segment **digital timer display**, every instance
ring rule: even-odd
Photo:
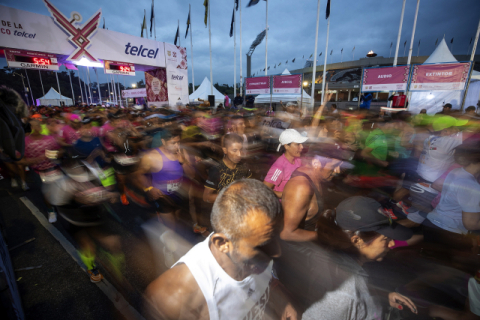
[[[15,56],[15,61],[19,62],[32,63],[40,65],[50,65],[52,64],[50,59],[46,58],[29,57],[25,56]]]
[[[127,66],[117,65],[110,64],[109,69],[113,70],[117,70],[125,72],[132,72],[131,67]]]

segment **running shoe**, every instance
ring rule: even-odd
[[[22,188],[25,192],[26,191],[30,189],[26,183],[27,182],[22,181]]]
[[[398,220],[398,217],[394,214],[392,209],[387,208],[383,208],[383,213],[388,217],[393,220]]]
[[[122,194],[120,198],[121,200],[122,205],[126,206],[129,205],[129,202],[127,198],[126,194]]]
[[[11,186],[12,188],[16,188],[18,187],[18,183],[17,183],[16,179],[12,178],[11,181]]]
[[[201,234],[207,231],[207,228],[203,226],[201,226],[197,223],[195,223],[193,227],[193,229],[194,233],[198,233]]]
[[[88,270],[88,272],[90,275],[90,281],[93,283],[97,283],[103,280],[103,275],[97,270],[99,269],[93,268],[95,269]]]
[[[57,217],[55,212],[53,211],[49,212],[48,213],[48,221],[53,224],[54,223],[57,221]]]
[[[406,215],[408,215],[408,209],[411,207],[407,205],[404,203],[406,202],[400,201],[396,203],[396,206],[400,208],[401,208],[402,212]]]

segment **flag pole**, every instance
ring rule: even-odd
[[[402,27],[403,23],[404,15],[406,0],[403,0],[403,2],[400,20],[399,29],[397,39],[396,47],[393,65],[394,67],[397,66],[398,56],[399,47],[401,36]],[[390,100],[387,107],[391,107],[392,103]],[[390,95],[390,90],[389,92],[389,97]],[[359,97],[359,101],[360,103],[360,99]]]
[[[110,103],[111,103],[111,94],[110,81],[108,79],[108,74],[107,76],[107,83],[108,93],[107,102]]]
[[[233,20],[234,19],[233,23],[234,23],[234,44],[234,80],[233,84],[234,88],[234,99],[236,96],[236,20],[234,16]],[[235,17],[235,0],[232,2],[234,3],[233,14]]]
[[[72,82],[71,77],[71,73],[72,72],[68,71],[69,78],[72,92],[72,103],[75,104],[75,98]]]
[[[407,65],[410,65],[411,61],[411,55],[412,57],[414,39],[416,27],[418,14],[419,8],[420,0],[417,0],[416,12],[415,13],[414,22],[411,39],[410,45],[408,58],[407,61]]]
[[[324,104],[326,95],[325,92],[326,74],[327,61],[328,53],[328,46],[329,34],[330,20],[330,16],[328,17],[327,28],[327,29],[326,48],[326,50],[325,48],[326,53],[324,61],[323,75],[322,84],[322,104]]]
[[[90,104],[93,104],[93,98],[91,90],[91,82],[89,70],[89,68],[87,65],[87,76],[88,86],[90,98]]]
[[[480,20],[477,29],[477,31],[474,43],[472,49],[472,51],[470,59],[471,64],[471,68],[467,85],[466,90],[465,90],[461,106],[461,111],[463,111],[465,102],[469,87],[471,79],[472,74],[474,69],[473,69],[475,62],[473,61],[477,45],[480,32]]]
[[[118,78],[118,75],[116,75],[117,77],[117,83],[118,91],[117,95],[120,107],[121,106],[123,106],[122,100],[121,97],[120,86],[120,82]]]
[[[101,93],[99,80],[97,71],[98,70],[94,69],[96,76],[97,84],[97,88],[99,96],[99,103],[101,106],[102,102]]]
[[[59,96],[59,100],[61,100],[61,91],[59,83],[58,75],[58,71],[55,71],[56,78],[57,82],[57,86],[59,91],[58,92]]]
[[[479,24],[477,28],[477,32],[476,35],[472,49],[470,60],[471,61],[475,60],[474,59],[474,57],[476,50],[478,41],[480,32],[480,21],[479,19]]]
[[[239,33],[240,40],[239,55],[240,61],[239,59],[240,65],[240,95],[243,99],[243,83],[242,64],[242,7],[241,0],[239,0],[239,5],[240,9],[239,14],[239,24],[240,34]]]
[[[195,90],[194,79],[194,71],[193,54],[193,47],[192,32],[193,34],[192,21],[190,16],[190,22],[189,26],[190,30],[191,51],[191,55],[192,73],[192,94]],[[189,3],[189,17],[190,15],[191,3],[190,5]]]
[[[212,0],[208,0],[208,18],[209,36],[209,42],[210,60],[210,73],[211,91],[211,95],[213,95],[213,77],[212,62],[212,58],[211,39],[211,20],[210,9],[211,5],[210,1]],[[213,107],[215,107],[214,105]]]
[[[400,20],[399,30],[397,38],[397,41],[395,55],[394,59],[393,66],[396,66],[397,65],[398,53],[400,41],[402,28],[404,15],[405,7],[406,0],[403,0],[403,4],[402,9]]]
[[[85,99],[88,106],[88,104],[89,99],[88,94],[86,82],[86,79],[84,80],[82,80],[84,85],[85,97],[87,99]]]
[[[81,98],[82,104],[84,103],[83,92],[81,84],[80,73],[79,69],[77,69],[78,73],[79,85],[81,93]]]
[[[268,48],[268,2],[270,1],[266,0],[266,39],[265,37],[266,42],[265,61],[265,74],[266,76],[268,72],[267,68],[268,68],[267,64]]]
[[[156,24],[155,22],[156,16],[153,11],[153,18],[154,32],[155,42],[156,40]],[[152,9],[154,12],[154,0],[152,0]]]
[[[38,72],[39,70],[39,75],[42,88],[43,96],[45,96],[45,91],[44,90],[43,83],[41,75],[41,71],[39,69]]]
[[[26,68],[25,70],[26,76],[29,88],[32,101],[32,105],[35,105],[35,103],[32,90],[31,89],[31,88],[28,75]]]
[[[315,41],[314,56],[313,67],[312,78],[311,87],[312,85],[311,92],[311,110],[309,111],[313,112],[314,108],[315,99],[314,98],[315,85],[316,71],[317,54],[318,36],[319,23],[320,11],[320,0],[318,0],[317,5],[317,17],[316,26]],[[301,95],[303,95],[303,83],[301,83]],[[303,103],[303,98],[301,101],[302,105]]]

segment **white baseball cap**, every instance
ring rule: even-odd
[[[303,143],[308,140],[308,137],[302,136],[299,132],[294,129],[285,129],[281,134],[279,138],[280,143],[277,149],[277,151],[279,151],[281,146],[289,144],[293,142],[298,143]]]

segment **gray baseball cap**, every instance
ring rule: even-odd
[[[373,231],[395,240],[405,241],[411,238],[413,234],[412,230],[408,228],[396,223],[383,214],[381,204],[375,200],[371,198],[359,196],[354,196],[344,200],[336,207],[336,221],[338,226],[344,230],[357,231]]]

